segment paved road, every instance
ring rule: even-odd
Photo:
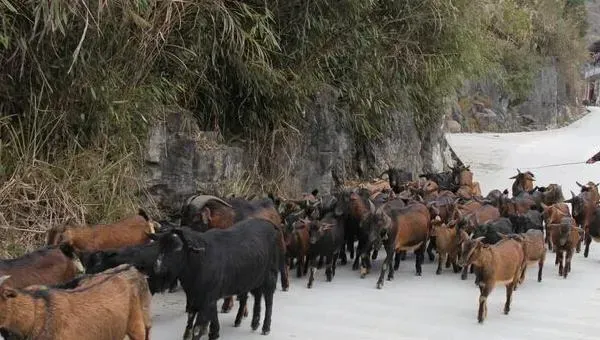
[[[589,258],[576,254],[570,276],[566,280],[559,277],[551,255],[545,265],[543,283],[535,282],[536,270],[528,271],[527,281],[514,295],[511,313],[506,317],[502,312],[505,296],[504,288],[495,289],[488,300],[488,318],[483,326],[476,323],[478,292],[471,276],[466,282],[446,269],[440,276],[435,276],[435,266],[426,260],[422,277],[414,276],[414,257],[410,256],[403,263],[393,282],[386,282],[383,290],[375,289],[375,272],[362,280],[348,268],[341,267],[332,283],[325,282],[323,272],[319,272],[313,290],[306,289],[306,279],[293,279],[290,292],[276,292],[271,336],[265,337],[251,331],[248,318],[240,328],[232,328],[234,314],[220,314],[222,339],[270,339],[274,340],[295,339],[309,340],[358,339],[396,340],[407,339],[534,339],[590,339],[600,337],[600,327],[595,316],[600,310],[600,244],[592,244]],[[482,190],[486,192],[494,188],[510,188],[511,182],[508,178],[513,175],[518,167],[523,171],[531,167],[568,162],[583,161],[600,149],[600,110],[594,109],[592,113],[568,127],[553,131],[507,134],[458,134],[448,136],[449,141],[464,162],[472,165],[476,180],[481,182]],[[181,339],[185,323],[184,294],[181,292],[156,296],[153,301],[154,323],[152,338],[162,340]],[[570,189],[577,191],[576,181],[600,180],[600,165],[577,165],[533,170],[540,184],[560,183],[567,196]],[[374,272],[380,268],[381,255],[374,265]]]

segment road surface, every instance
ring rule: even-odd
[[[544,276],[541,284],[536,281],[537,270],[532,267],[528,272],[526,282],[514,293],[510,315],[503,315],[502,310],[505,299],[505,290],[502,286],[494,290],[488,300],[488,317],[483,325],[478,324],[476,318],[479,290],[474,284],[472,275],[464,282],[448,268],[440,275],[435,275],[436,266],[426,258],[422,277],[415,277],[414,258],[411,254],[401,265],[392,282],[386,281],[382,291],[375,288],[376,278],[384,252],[374,264],[374,270],[362,281],[349,267],[339,267],[337,275],[331,283],[325,282],[323,270],[318,272],[314,288],[306,289],[306,279],[293,278],[289,292],[282,292],[279,285],[275,297],[271,334],[266,337],[250,330],[250,319],[245,319],[240,328],[233,328],[234,313],[219,314],[221,326],[221,339],[323,340],[344,339],[402,340],[417,339],[513,339],[591,339],[600,335],[600,327],[595,316],[600,310],[600,244],[592,244],[590,254],[586,260],[581,253],[574,256],[572,271],[567,279],[559,277],[553,254],[549,253],[544,268]],[[550,131],[503,134],[457,134],[448,136],[448,140],[464,163],[469,164],[485,193],[494,188],[510,188],[512,182],[508,178],[515,174],[517,167],[524,171],[534,167],[560,163],[584,161],[600,149],[600,110],[592,108],[592,113],[567,127]],[[185,300],[183,292],[154,296],[152,339],[165,340],[181,339],[186,321],[184,310]],[[579,192],[575,182],[600,181],[600,165],[580,165],[532,169],[540,185],[555,183],[561,184],[568,199],[570,190]]]

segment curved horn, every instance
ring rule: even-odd
[[[583,185],[577,181],[576,180],[576,184],[580,187],[582,188],[585,186]]]
[[[379,178],[383,178],[381,177],[385,174],[388,174],[389,176],[389,171],[390,171],[389,169],[384,171],[377,177]]]
[[[187,203],[190,205],[194,205],[199,208],[202,208],[208,201],[213,200],[214,200],[228,207],[232,207],[231,205],[220,198],[212,195],[197,195]]]
[[[370,210],[371,214],[374,214],[376,212],[376,208],[373,202],[369,199]]]
[[[0,286],[7,280],[12,276],[9,275],[2,275],[4,276],[0,277]]]

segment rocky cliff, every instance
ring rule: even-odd
[[[559,127],[581,116],[584,111],[573,103],[574,95],[559,71],[556,60],[549,60],[547,64],[539,70],[534,79],[531,91],[525,100],[519,101],[496,83],[490,80],[472,81],[465,82],[463,88],[458,91],[456,97],[450,100],[450,109],[446,116],[446,130],[452,132],[510,132],[540,130]]]
[[[412,115],[408,112],[391,112],[387,123],[390,128],[389,132],[382,140],[362,142],[356,140],[347,123],[340,119],[339,93],[334,88],[323,88],[314,98],[305,113],[305,127],[285,143],[274,145],[271,173],[279,174],[279,187],[291,195],[317,188],[324,193],[329,192],[349,180],[378,176],[390,167],[399,167],[413,172],[415,177],[423,171],[442,171],[453,163],[452,153],[443,136],[442,122],[419,135],[414,124]],[[146,189],[161,209],[171,214],[176,213],[185,197],[198,192],[226,195],[231,187],[244,182],[249,170],[256,168],[256,161],[251,152],[242,146],[224,145],[214,133],[200,131],[190,113],[176,109],[166,109],[163,120],[153,126],[148,138],[145,162],[145,177]]]

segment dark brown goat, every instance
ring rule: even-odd
[[[562,218],[570,216],[569,206],[565,203],[554,203],[556,204],[548,205],[542,204],[543,212],[542,216],[544,220],[546,227],[546,232],[545,239],[549,250],[553,250],[552,240],[550,236],[550,232],[547,226],[550,224],[559,224]],[[578,250],[580,247],[578,245]]]
[[[54,227],[48,230],[47,245],[69,244],[77,251],[82,252],[93,252],[108,249],[112,249],[143,244],[150,241],[147,233],[154,233],[154,223],[149,217],[144,210],[139,209],[138,214],[118,221],[111,224],[99,224],[91,226],[80,226],[66,225]]]
[[[585,246],[584,255],[587,259],[589,253],[589,249],[592,239],[589,233],[589,228],[596,210],[597,204],[594,200],[594,194],[589,191],[583,191],[577,196],[571,191],[572,198],[564,202],[572,204],[572,216],[576,223],[576,225],[583,229],[584,233]]]
[[[534,174],[529,171],[522,172],[517,168],[518,174],[509,178],[510,179],[514,179],[514,182],[512,186],[512,193],[513,197],[517,197],[524,192],[531,192],[534,188],[534,184],[535,178]]]
[[[396,255],[394,265],[392,268],[392,261],[395,253],[402,251],[414,251],[416,256],[415,269],[418,276],[422,275],[422,264],[424,260],[424,252],[429,238],[431,217],[428,209],[426,205],[418,202],[411,202],[406,207],[391,211],[391,226],[387,234],[387,238],[385,242],[386,252],[386,257],[377,284],[377,288],[382,288],[384,279],[385,271],[388,270],[388,280],[392,280],[394,271],[399,267],[400,258]]]
[[[296,259],[297,273],[297,277],[299,278],[306,274],[308,269],[308,264],[307,257],[309,249],[309,227],[311,222],[308,220],[299,220],[301,221],[296,221],[290,225],[286,226],[285,240],[286,244],[286,253],[289,263],[289,268],[293,268],[293,260]]]
[[[561,222],[557,224],[552,224],[548,225],[551,235],[552,241],[556,250],[556,256],[555,265],[559,264],[559,276],[563,276],[566,280],[568,274],[571,270],[571,261],[576,247],[583,235],[583,230],[575,226],[573,219],[569,217],[561,218]]]

